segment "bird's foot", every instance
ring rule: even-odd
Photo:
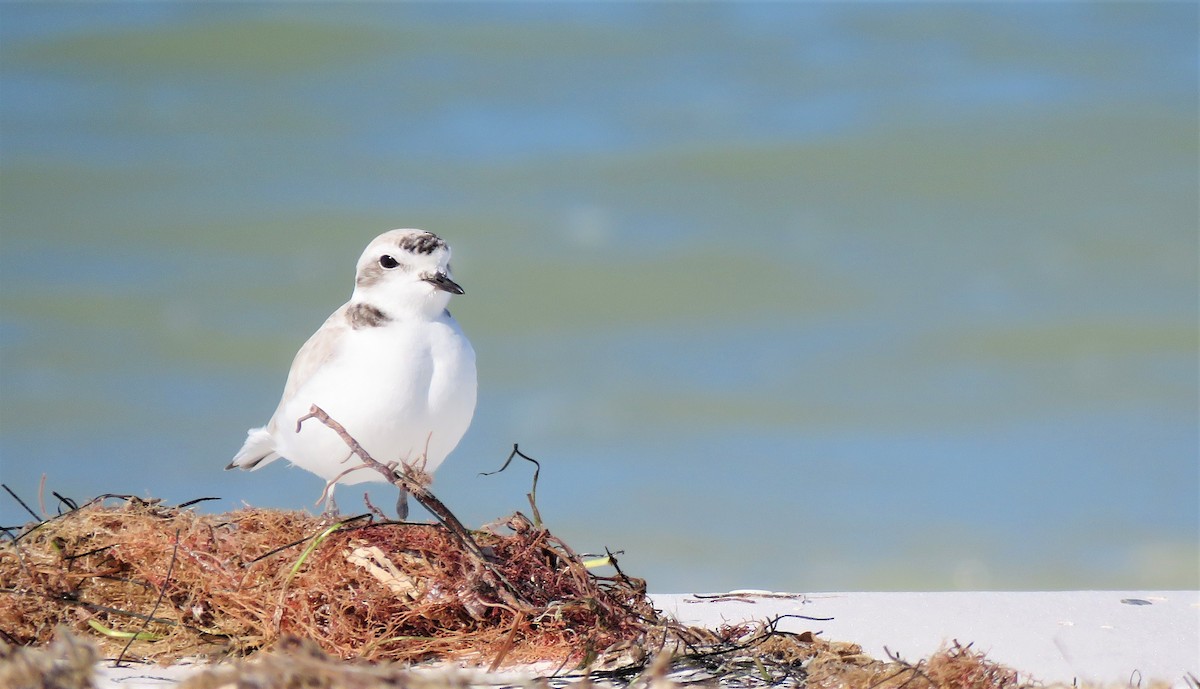
[[[325,507],[321,514],[321,519],[323,523],[330,524],[340,519],[340,513],[332,494],[329,494],[324,501]]]

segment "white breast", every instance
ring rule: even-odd
[[[275,436],[279,455],[329,481],[356,463],[342,439],[315,419],[306,420],[300,432],[295,433],[295,420],[307,414],[312,404],[318,405],[343,426],[374,458],[382,462],[415,463],[431,474],[457,445],[471,422],[476,400],[475,355],[472,346],[448,314],[436,321],[417,323],[393,322],[383,326],[350,331],[339,345],[337,352],[279,412]],[[341,478],[340,484],[385,480],[375,471],[359,470]]]

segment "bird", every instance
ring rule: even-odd
[[[338,513],[333,496],[335,485],[389,481],[380,471],[362,466],[339,433],[314,420],[297,426],[315,404],[343,427],[349,436],[377,461],[419,469],[430,476],[456,447],[472,422],[477,398],[476,358],[472,345],[447,308],[452,297],[465,293],[451,275],[449,244],[433,233],[416,229],[396,229],[379,235],[369,243],[356,264],[355,284],[349,301],[333,312],[299,350],[292,363],[279,404],[265,426],[249,429],[244,444],[225,469],[255,470],[281,458],[326,480],[325,513]],[[408,492],[402,487],[397,502],[397,514],[402,522],[408,515]]]

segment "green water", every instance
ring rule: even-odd
[[[354,259],[373,235],[393,227],[426,227],[449,240],[465,295],[451,306],[479,352],[481,396],[474,426],[438,476],[434,491],[470,525],[524,509],[529,472],[483,478],[517,443],[544,463],[538,501],[550,526],[580,550],[624,549],[623,567],[660,592],[752,587],[798,590],[990,588],[1189,588],[1200,585],[1198,327],[1197,7],[1187,4],[273,4],[0,4],[0,477],[32,503],[40,481],[70,497],[125,491],[177,501],[216,494],[213,510],[253,505],[309,508],[321,492],[316,478],[278,465],[254,474],[221,472],[249,428],[270,416],[294,350],[350,292]],[[19,524],[23,510],[0,498],[0,524]]]

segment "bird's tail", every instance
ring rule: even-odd
[[[256,469],[281,457],[275,450],[271,435],[264,426],[248,430],[246,442],[225,469],[228,470],[238,468],[249,470]]]

